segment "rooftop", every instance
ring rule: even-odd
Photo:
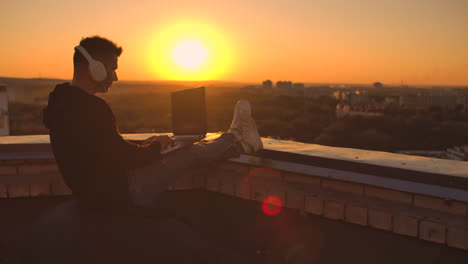
[[[413,263],[426,262],[463,263],[468,257],[468,176],[468,163],[382,152],[333,147],[263,138],[265,149],[254,155],[243,155],[212,168],[209,174],[182,175],[177,183],[164,193],[160,207],[168,208],[178,220],[189,224],[191,230],[225,251],[222,256],[237,255],[246,263],[341,263],[348,261],[363,263]],[[71,199],[58,174],[47,135],[0,137],[0,206],[2,213],[0,220],[0,256],[8,244],[24,245],[23,237],[28,236],[29,230],[37,228],[37,222],[41,217],[59,212],[55,229],[65,233],[77,227],[72,220],[64,220],[63,205]],[[58,234],[50,229],[36,240],[45,250],[60,241]],[[159,232],[153,225],[142,224],[141,242],[163,246],[168,243],[142,234],[151,232]],[[277,215],[267,215],[262,206],[278,206],[264,203],[272,194],[283,203]],[[132,134],[123,136],[128,139],[139,140],[147,138],[150,134]],[[155,227],[166,229],[166,224],[161,223]],[[156,258],[162,252],[154,251]],[[210,139],[219,134],[209,134]]]

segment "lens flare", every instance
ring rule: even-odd
[[[270,215],[276,215],[281,212],[282,206],[282,200],[275,196],[269,196],[265,198],[262,203],[262,209],[265,214]]]

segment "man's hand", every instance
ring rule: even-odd
[[[166,135],[163,135],[159,136],[152,136],[143,141],[142,144],[150,144],[154,142],[159,142],[161,146],[161,150],[164,150],[174,145],[175,141],[173,139]]]

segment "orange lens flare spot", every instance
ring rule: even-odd
[[[270,215],[276,215],[281,212],[282,206],[282,200],[275,196],[269,196],[265,198],[262,203],[262,209],[265,214]]]

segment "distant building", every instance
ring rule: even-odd
[[[429,107],[430,105],[429,97],[427,96],[409,95],[399,96],[399,102],[400,106],[411,109],[425,109]]]
[[[293,85],[293,89],[303,90],[305,86],[304,83],[294,83]]]
[[[394,96],[388,96],[384,98],[384,102],[386,105],[391,104],[397,103],[399,98]]]
[[[370,99],[366,91],[364,90],[353,90],[347,89],[343,91],[338,90],[334,92],[334,97],[340,101],[344,101],[349,103],[353,105],[358,104],[366,104],[370,103]]]
[[[383,116],[384,114],[384,108],[382,105],[372,104],[357,104],[339,103],[336,107],[336,116],[337,118],[341,118],[347,116],[365,116],[369,117],[374,116]]]
[[[348,97],[350,104],[366,104],[370,103],[370,100],[368,95],[363,93],[357,93],[359,94],[353,93],[348,96]]]
[[[466,161],[468,161],[468,145],[464,146],[457,146],[450,148],[447,149],[445,153],[445,158],[453,160]]]
[[[292,95],[292,89],[293,85],[291,81],[279,81],[276,83],[276,87],[279,93],[283,95]]]
[[[457,146],[449,148],[445,150],[408,150],[398,151],[397,153],[409,155],[420,156],[431,157],[451,160],[464,161],[468,161],[468,145],[463,145],[465,146]]]
[[[9,122],[8,103],[8,97],[7,90],[5,85],[0,84],[0,136],[8,136],[9,134]]]
[[[288,90],[292,89],[292,82],[290,81],[279,81],[276,83],[276,87],[279,89],[284,90]]]
[[[265,80],[264,82],[263,80],[262,86],[263,88],[268,89],[272,89],[273,87],[273,82],[270,80]]]

